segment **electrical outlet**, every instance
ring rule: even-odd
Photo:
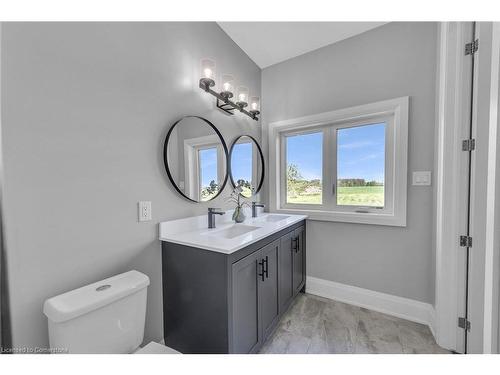
[[[417,172],[413,172],[413,176],[412,183],[415,186],[430,186],[431,184],[431,172],[429,171],[415,171]]]
[[[151,203],[151,201],[140,201],[138,204],[138,218],[139,222],[149,221],[152,220]]]

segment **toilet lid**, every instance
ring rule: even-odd
[[[150,342],[145,346],[141,348],[133,354],[183,354],[173,349],[155,342]]]

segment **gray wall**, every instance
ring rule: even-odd
[[[435,116],[434,100],[435,94],[437,25],[433,23],[390,23],[365,33],[264,69],[262,73],[262,94],[263,124],[358,105],[404,96],[410,96],[407,228],[313,221],[308,222],[308,247],[307,272],[309,276],[347,284],[430,303],[434,302],[434,282],[432,248],[432,187],[411,187],[411,172],[415,170],[433,170],[433,155]]]
[[[223,197],[209,204],[192,204],[182,199],[170,185],[163,167],[162,153],[163,141],[170,124],[183,115],[194,114],[206,117],[218,126],[229,144],[238,134],[250,134],[260,139],[261,125],[240,115],[229,117],[215,109],[214,100],[198,88],[199,62],[204,56],[217,59],[218,73],[231,72],[254,93],[260,93],[260,70],[215,23],[6,23],[2,35],[2,125],[5,169],[6,227],[14,346],[46,346],[48,342],[46,319],[42,313],[42,303],[46,298],[133,268],[150,276],[145,340],[159,340],[162,336],[161,266],[157,222],[204,213],[208,206],[225,206]],[[139,200],[152,200],[153,222],[137,223],[137,204]]]

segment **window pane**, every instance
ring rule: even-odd
[[[217,174],[217,148],[213,148],[203,149],[199,150],[199,170],[200,192],[200,197],[202,201],[207,201],[209,200],[218,193],[219,189],[217,182],[218,181]]]
[[[347,128],[337,130],[337,205],[384,207],[385,156],[385,122],[367,125]]]
[[[322,157],[323,135],[322,131],[313,133],[296,135],[286,137],[286,175],[287,203],[300,204],[322,204]]]

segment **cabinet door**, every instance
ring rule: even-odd
[[[278,240],[262,248],[261,253],[262,260],[260,261],[263,265],[263,271],[259,277],[260,285],[260,305],[262,329],[262,338],[265,340],[274,327],[278,319],[279,312],[278,297],[278,253],[280,245],[280,241]]]
[[[305,235],[304,227],[298,227],[294,232],[294,237],[292,240],[293,266],[293,286],[294,294],[299,292],[305,279]]]
[[[260,250],[238,261],[232,265],[232,321],[232,353],[251,353],[261,340],[261,332],[259,308],[259,291],[261,280],[258,274],[262,271],[262,265],[259,263],[262,257]]]
[[[292,249],[292,240],[294,237],[294,232],[291,232],[280,238],[279,259],[279,285],[278,289],[279,297],[279,308],[280,314],[285,311],[292,299],[294,291],[292,277],[293,272]]]

